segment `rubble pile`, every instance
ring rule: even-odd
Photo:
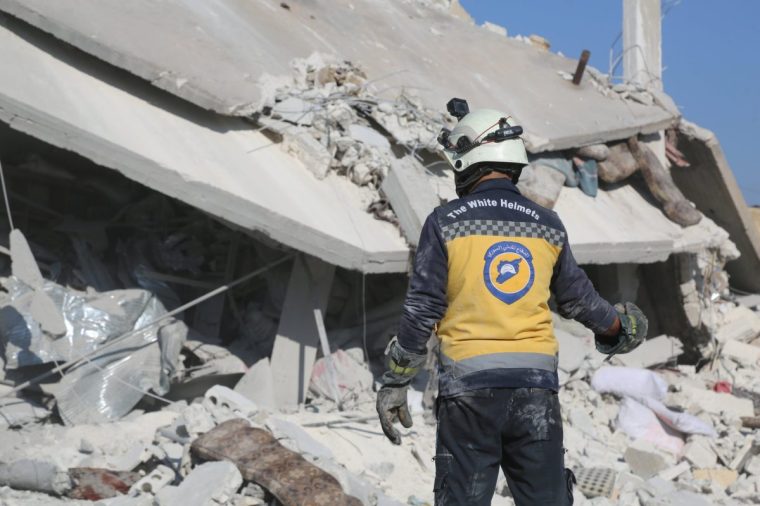
[[[376,202],[382,199],[378,192],[395,156],[393,146],[402,151],[414,153],[421,149],[433,150],[436,144],[435,140],[441,126],[450,119],[424,105],[411,89],[392,90],[382,89],[382,75],[370,80],[363,69],[352,62],[338,59],[334,56],[315,53],[305,59],[295,59],[290,63],[293,73],[290,78],[269,78],[261,113],[254,118],[266,129],[282,136],[282,148],[299,158],[316,177],[322,179],[331,171],[346,177],[355,184],[368,190],[370,202],[368,208],[377,209]],[[379,217],[393,222],[393,213],[386,209]],[[391,95],[390,99],[381,97]]]

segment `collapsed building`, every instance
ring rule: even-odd
[[[476,26],[456,2],[247,2],[224,0],[216,3],[0,0],[0,53],[7,68],[0,83],[0,154],[9,204],[0,235],[2,280],[0,339],[4,349],[1,417],[15,430],[5,432],[8,454],[0,458],[0,483],[78,500],[123,499],[125,504],[174,504],[190,502],[198,483],[216,483],[197,504],[304,504],[310,486],[327,490],[323,504],[423,504],[432,486],[399,482],[411,472],[433,473],[426,459],[434,429],[416,428],[419,440],[376,465],[338,455],[345,443],[328,430],[339,426],[367,432],[373,379],[400,314],[410,262],[422,222],[434,207],[455,198],[453,179],[436,147],[436,134],[453,119],[440,112],[448,98],[461,95],[477,106],[506,110],[523,126],[531,161],[518,185],[524,194],[561,215],[576,257],[606,299],[635,301],[650,317],[652,338],[641,357],[621,360],[629,368],[667,364],[689,379],[680,396],[713,394],[706,374],[732,374],[735,393],[688,408],[732,436],[716,450],[706,442],[714,429],[687,430],[689,447],[661,438],[671,455],[628,444],[633,435],[623,427],[605,446],[594,433],[613,421],[617,402],[609,395],[632,396],[589,381],[600,369],[586,330],[557,319],[562,381],[575,463],[609,462],[610,491],[581,487],[587,497],[617,495],[653,505],[666,485],[649,479],[666,471],[670,482],[721,463],[737,476],[721,489],[725,474],[706,474],[695,491],[667,489],[667,493],[710,493],[714,500],[753,500],[760,461],[739,417],[754,417],[760,386],[749,379],[760,354],[751,342],[760,334],[757,294],[760,290],[760,236],[714,134],[684,120],[668,95],[653,87],[612,83],[604,73],[548,51],[545,39],[509,37],[495,25]],[[69,450],[46,461],[20,443],[33,428],[45,427],[38,446],[60,439]],[[314,482],[300,483],[284,470],[317,463]],[[429,408],[434,391],[423,381],[418,386],[420,409]],[[594,421],[577,405],[590,402],[606,414]],[[120,487],[87,489],[105,474]],[[7,502],[38,500],[3,488]],[[229,442],[254,440],[247,456]],[[254,455],[281,455],[269,467]],[[468,61],[468,72],[461,74],[451,62]],[[109,444],[107,433],[134,441]],[[688,455],[686,470],[672,455]],[[509,505],[507,486],[498,495]]]

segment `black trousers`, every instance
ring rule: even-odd
[[[435,506],[490,505],[501,465],[517,506],[567,506],[572,504],[572,473],[564,468],[563,432],[557,392],[539,388],[493,389],[476,390],[439,400],[437,411],[438,426],[436,454]]]

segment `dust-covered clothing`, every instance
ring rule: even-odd
[[[435,462],[436,474],[434,489],[436,506],[487,506],[491,504],[500,466],[503,470],[511,493],[517,506],[567,506],[572,504],[572,473],[564,468],[562,424],[557,392],[538,388],[519,388],[515,389],[484,389],[468,391],[456,396],[440,399],[437,411],[438,433]]]
[[[423,353],[431,331],[435,328],[440,340],[440,395],[444,397],[475,389],[490,388],[541,388],[557,390],[558,345],[553,330],[549,299],[554,293],[558,310],[564,317],[576,319],[599,334],[614,325],[616,314],[614,308],[599,296],[584,272],[577,265],[567,242],[567,233],[557,214],[534,203],[522,195],[511,181],[503,179],[482,182],[468,195],[435,209],[427,219],[422,231],[398,335],[400,345],[414,353]]]

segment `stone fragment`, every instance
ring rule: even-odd
[[[485,29],[492,32],[507,38],[508,33],[506,28],[500,25],[492,23],[486,20],[481,26]]]
[[[754,454],[756,449],[755,444],[755,438],[752,436],[745,436],[744,444],[736,454],[728,466],[731,469],[741,472],[750,457]]]
[[[694,411],[702,411],[713,414],[719,415],[723,414],[730,419],[737,419],[754,416],[754,406],[752,400],[737,397],[727,393],[718,393],[711,390],[696,388],[692,386],[687,386],[682,389],[685,398],[689,400],[690,406]]]
[[[69,473],[53,463],[40,460],[22,459],[8,463],[0,461],[0,486],[8,486],[20,490],[27,490],[47,493],[55,495],[63,495],[70,490],[72,485]]]
[[[717,455],[713,450],[707,438],[700,436],[692,436],[689,441],[684,447],[682,456],[695,467],[700,468],[707,468],[714,467],[717,462]]]
[[[233,463],[225,461],[203,463],[198,466],[186,477],[178,487],[164,487],[158,492],[155,501],[158,506],[215,506],[228,503],[230,498],[242,485],[243,479],[240,472]]]
[[[751,457],[745,465],[744,470],[749,474],[755,476],[760,477],[760,456],[755,455]]]
[[[689,471],[691,467],[689,462],[683,461],[677,465],[666,469],[660,472],[657,476],[662,479],[670,481],[685,473]]]
[[[633,473],[645,479],[651,478],[668,467],[667,463],[664,457],[660,454],[650,445],[637,440],[633,445],[628,447],[624,454],[624,459]]]
[[[746,343],[756,337],[760,334],[760,317],[757,313],[746,307],[740,305],[732,309],[725,315],[723,323],[716,332],[715,336],[718,341],[722,343],[730,340],[734,340]]]
[[[288,130],[283,135],[283,139],[282,148],[288,153],[299,159],[307,169],[311,171],[318,179],[324,179],[329,171],[332,157],[329,151],[306,130]]]
[[[412,156],[408,155],[400,159],[392,158],[389,172],[382,184],[381,191],[389,201],[398,220],[403,234],[407,241],[413,246],[417,245],[422,227],[427,217],[440,202],[433,189],[424,167]]]
[[[333,454],[331,450],[317,441],[298,425],[292,422],[276,417],[269,417],[267,421],[267,425],[278,438],[287,437],[293,441],[300,452],[312,455],[313,457],[327,459],[333,458]]]
[[[175,479],[175,472],[167,466],[163,465],[158,465],[155,469],[135,483],[130,490],[130,494],[138,495],[141,494],[155,494],[160,490],[170,484]]]
[[[79,450],[80,453],[87,454],[92,454],[95,450],[94,446],[92,444],[89,440],[83,438],[80,443]]]
[[[271,410],[276,409],[276,404],[274,394],[272,373],[269,358],[265,357],[252,365],[235,386],[234,391],[240,393],[255,404]]]
[[[629,353],[618,355],[614,358],[627,367],[647,368],[657,365],[667,363],[676,358],[683,352],[683,344],[675,338],[662,335],[645,341],[637,348]]]
[[[209,460],[225,459],[237,465],[246,481],[253,481],[266,488],[285,506],[309,505],[318,506],[362,506],[359,500],[344,493],[336,479],[307,461],[302,456],[283,447],[267,431],[250,427],[247,421],[240,419],[235,419],[223,423],[193,442],[192,450],[198,457]]]
[[[697,469],[693,470],[693,475],[696,480],[704,480],[714,482],[718,484],[725,489],[727,488],[737,480],[738,474],[736,470],[724,468],[711,468],[707,469]]]
[[[226,410],[228,413],[247,418],[256,414],[259,410],[258,406],[243,395],[229,388],[222,385],[215,385],[206,392],[205,398],[209,403],[212,409],[217,409]]]

